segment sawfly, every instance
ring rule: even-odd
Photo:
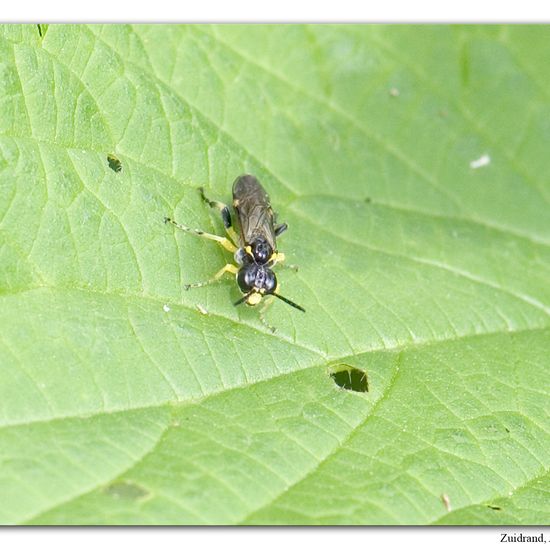
[[[209,280],[185,285],[185,289],[201,287],[217,282],[227,273],[235,275],[236,281],[242,294],[241,298],[234,303],[235,307],[243,303],[254,307],[264,300],[260,313],[260,321],[274,333],[274,328],[267,324],[264,313],[275,297],[296,309],[305,312],[304,308],[279,293],[279,285],[273,269],[276,264],[284,262],[286,256],[278,251],[276,240],[289,226],[285,223],[278,224],[267,193],[256,177],[246,174],[238,177],[233,184],[233,207],[238,227],[238,234],[234,226],[230,208],[222,202],[209,200],[205,195],[204,189],[200,188],[201,197],[211,207],[219,210],[228,237],[224,237],[188,227],[167,217],[164,223],[170,223],[182,230],[200,237],[215,241],[227,250],[233,253],[235,263],[228,263]]]

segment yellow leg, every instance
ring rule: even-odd
[[[191,288],[197,288],[205,286],[219,281],[224,274],[227,273],[238,274],[238,267],[232,264],[228,263],[210,279],[206,281],[188,284],[184,285],[184,289],[188,290]]]
[[[284,253],[279,252],[275,254],[272,257],[273,266],[279,263],[283,266],[282,267],[288,268],[293,270],[297,272],[299,267],[293,264],[284,264],[286,258]]]
[[[219,201],[213,201],[207,198],[202,187],[199,190],[201,194],[203,201],[207,203],[210,207],[219,210],[224,224],[225,230],[229,237],[238,249],[239,246],[239,238],[233,227],[229,207],[225,204]]]
[[[176,222],[170,218],[166,217],[165,219],[165,223],[170,223],[179,229],[188,233],[204,238],[215,241],[229,251],[233,253],[238,249],[229,239],[213,234],[207,233],[201,230],[197,229],[193,229],[185,225]]]
[[[226,228],[226,231],[232,241],[236,246],[238,249],[239,247],[239,238],[233,227],[228,227],[230,228]]]

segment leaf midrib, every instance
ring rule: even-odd
[[[250,382],[220,389],[198,397],[176,402],[172,400],[133,407],[116,408],[84,414],[73,414],[36,419],[23,422],[4,423],[0,426],[0,430],[18,427],[30,426],[43,423],[75,419],[86,419],[100,416],[145,410],[152,410],[169,406],[179,408],[196,405],[210,398],[247,388],[260,384],[267,383],[299,372],[326,367],[331,364],[344,361],[348,358],[367,354],[384,352],[391,353],[405,352],[476,338],[482,338],[500,335],[519,335],[529,333],[543,332],[550,329],[550,325],[536,326],[514,330],[504,330],[490,331],[459,335],[452,337],[446,337],[439,340],[432,340],[408,342],[392,347],[375,347],[358,351],[352,354],[347,353],[337,356],[326,357],[320,350],[318,354],[320,362],[287,372],[280,373]],[[109,293],[103,292],[99,293],[85,289],[76,289],[97,294],[109,296]],[[211,314],[238,324],[236,320],[221,315]],[[193,313],[197,313],[192,307],[181,304],[181,308],[188,309]],[[153,301],[164,304],[164,301],[153,298],[149,298]],[[49,287],[36,287],[27,291],[45,288]],[[265,333],[269,336],[275,337],[275,335]],[[308,349],[312,354],[317,352]],[[254,330],[258,329],[250,325]]]

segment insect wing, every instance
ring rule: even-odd
[[[264,237],[271,246],[273,250],[276,250],[274,225],[274,215],[270,204],[269,197],[259,182],[254,176],[248,175],[243,175],[236,180],[233,186],[233,196],[234,206],[237,213],[241,230],[241,237],[245,246],[250,243],[258,236]]]

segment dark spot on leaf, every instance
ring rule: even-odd
[[[120,160],[115,156],[111,154],[107,155],[107,160],[110,168],[114,171],[118,173],[122,170],[122,165]]]
[[[137,484],[132,482],[118,481],[111,484],[104,489],[104,492],[113,498],[131,500],[137,500],[145,498],[150,494],[149,491]]]
[[[366,197],[364,200],[365,203],[370,204],[372,201],[371,197]]]
[[[493,510],[497,511],[501,511],[503,509],[499,506],[493,505],[487,505],[487,507]]]
[[[369,390],[367,374],[363,371],[346,364],[341,364],[331,367],[330,376],[338,386],[349,391],[362,392],[368,392]]]
[[[42,39],[44,37],[47,31],[48,25],[46,24],[37,24],[37,27],[39,35]]]

